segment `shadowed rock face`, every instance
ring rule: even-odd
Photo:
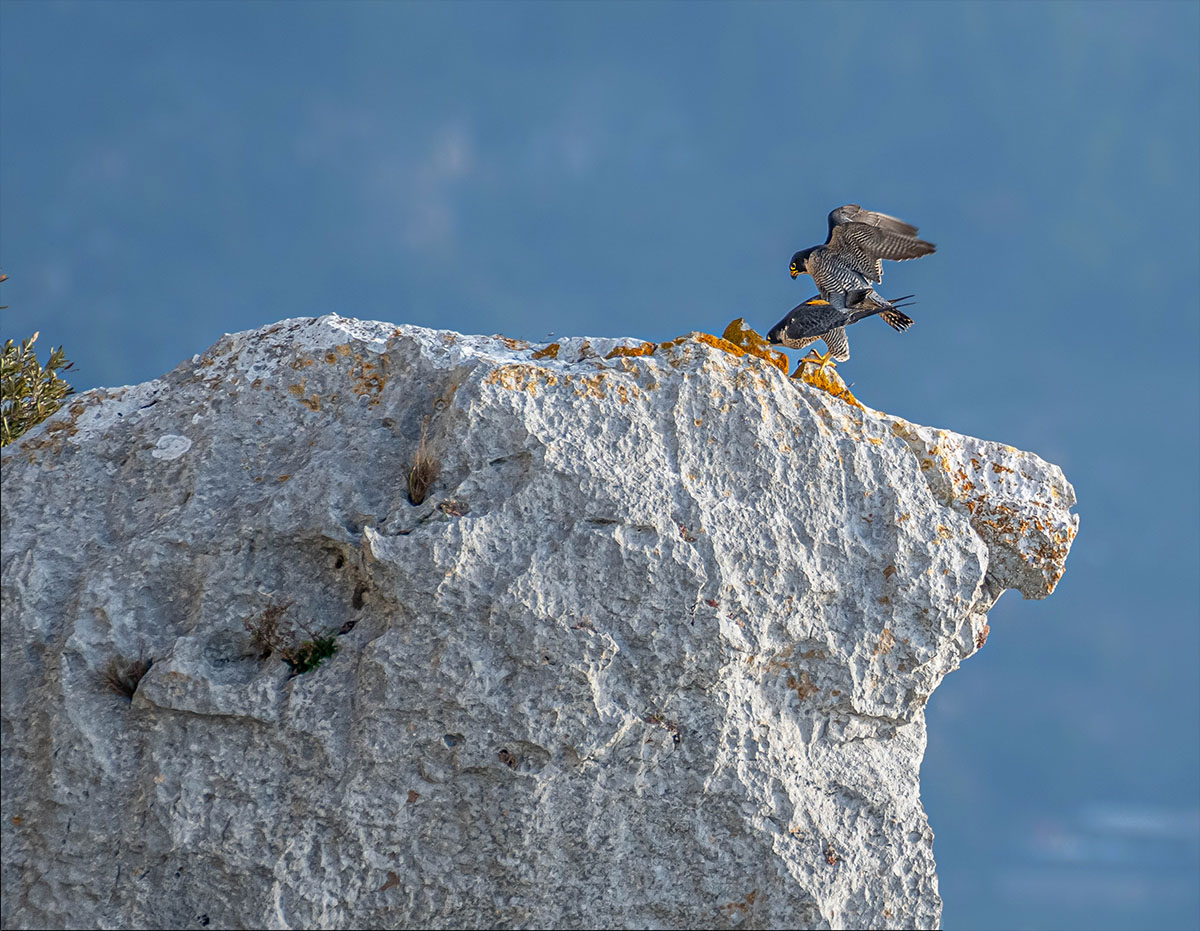
[[[1056,467],[1009,447],[921,427],[843,402],[709,336],[662,345],[577,338],[546,346],[328,316],[231,336],[156,382],[86,394],[3,453],[3,919],[5,926],[932,927],[941,915],[929,827],[918,796],[926,701],[943,676],[984,643],[988,608],[1006,587],[1040,599],[1057,583],[1076,525],[1073,490]],[[299,676],[248,633],[272,609],[289,637],[337,636],[338,654]],[[407,477],[423,432],[440,469],[422,504],[410,504]],[[129,701],[103,683],[113,658],[154,660]]]

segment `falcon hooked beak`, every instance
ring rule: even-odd
[[[790,265],[790,275],[792,279],[797,278],[800,272],[795,264]]]

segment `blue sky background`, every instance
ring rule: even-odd
[[[1028,448],[1061,465],[1078,490],[1081,530],[1059,590],[1044,603],[1006,595],[992,614],[990,642],[931,698],[923,795],[935,833],[946,929],[1200,927],[1200,363],[1200,3],[720,4],[53,3],[6,0],[0,6],[0,269],[5,270],[3,336],[66,344],[79,389],[152,379],[228,332],[325,312],[510,336],[623,335],[662,340],[744,316],[762,332],[814,289],[787,276],[790,253],[823,239],[826,212],[851,201],[913,221],[939,248],[934,257],[887,267],[884,294],[917,292],[916,327],[901,335],[869,322],[851,331],[853,359],[840,369],[866,403],[916,421]]]

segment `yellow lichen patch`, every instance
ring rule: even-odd
[[[881,653],[885,655],[889,654],[895,645],[895,636],[889,628],[884,628],[881,632],[878,639],[877,645],[872,655],[878,655]]]
[[[607,398],[607,393],[603,386],[604,376],[603,372],[592,376],[567,377],[566,382],[572,385],[577,396],[600,398]]]
[[[712,347],[736,356],[740,357],[746,354],[746,351],[728,340],[705,333],[699,332],[693,335],[696,340]]]
[[[300,383],[289,386],[287,390],[303,404],[315,412],[320,411],[321,407],[319,397],[314,394],[305,398],[306,380],[302,379]]]
[[[364,360],[361,354],[355,354],[354,361],[350,371],[350,376],[353,382],[352,390],[357,396],[371,398],[368,406],[373,406],[379,403],[378,398],[386,383],[387,377],[378,372],[377,368],[372,362]]]
[[[846,384],[836,372],[829,368],[822,369],[813,363],[798,367],[797,372],[793,373],[793,379],[801,381],[818,388],[860,410],[865,410],[863,406],[851,392]]]
[[[315,360],[309,357],[303,356],[299,356],[290,363],[288,364],[294,369],[298,369],[311,366],[313,365]]]
[[[557,342],[553,342],[540,350],[534,351],[531,355],[531,359],[540,359],[547,358],[556,359],[561,345]]]
[[[799,678],[793,675],[789,675],[786,680],[788,687],[795,691],[800,701],[805,701],[806,699],[820,690],[812,681],[807,671],[801,671]]]
[[[277,481],[281,483],[288,481],[291,477],[290,473],[286,474],[278,475]]]
[[[770,344],[752,328],[746,326],[744,318],[737,318],[729,323],[722,335],[723,339],[752,355],[763,359],[778,368],[786,374],[788,369],[788,358],[785,353],[770,348]]]
[[[549,385],[556,385],[559,381],[552,371],[539,367],[517,364],[510,364],[497,367],[490,372],[484,380],[485,384],[497,385],[508,390],[525,391],[532,395],[536,395],[536,389],[539,381]]]
[[[529,344],[527,341],[510,338],[499,334],[494,334],[493,338],[498,340],[510,349],[515,350],[524,350],[529,348]]]
[[[619,384],[615,387],[618,399],[622,404],[627,404],[631,398],[641,398],[641,392],[635,385],[631,389],[623,384]]]
[[[737,911],[742,917],[746,916],[753,905],[758,895],[758,891],[757,887],[744,897],[744,901],[738,902],[733,902],[718,906],[718,910],[726,912],[731,917]]]
[[[621,357],[635,357],[652,355],[656,350],[656,345],[651,342],[643,342],[639,347],[618,346],[605,356],[606,360]],[[663,343],[663,347],[666,348],[668,344]]]

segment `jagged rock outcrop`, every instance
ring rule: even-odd
[[[613,339],[569,339],[548,346],[324,316],[226,337],[164,378],[134,387],[91,391],[3,452],[3,922],[6,927],[934,927],[940,914],[930,830],[918,796],[926,701],[943,676],[984,643],[988,608],[1006,587],[1038,599],[1054,589],[1076,528],[1073,491],[1057,467],[1006,446],[911,425],[790,380],[770,362],[700,334],[662,346]],[[422,437],[441,470],[418,505],[410,503],[410,470]],[[328,634],[340,649],[316,669],[292,676],[298,642]],[[279,620],[275,655],[264,658],[264,623]],[[133,660],[153,660],[129,701],[118,692],[136,682]]]

